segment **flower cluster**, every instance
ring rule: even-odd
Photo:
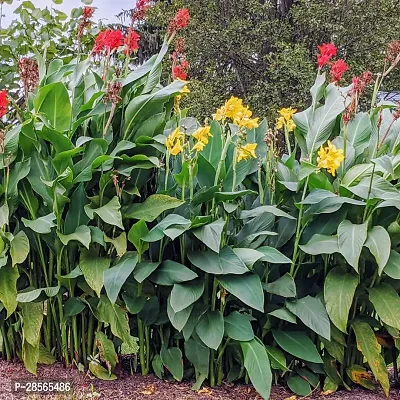
[[[331,67],[330,74],[333,82],[338,83],[342,78],[344,74],[348,69],[348,65],[344,60],[340,59],[334,62],[331,62],[332,58],[337,55],[337,50],[336,46],[332,43],[325,43],[317,47],[319,51],[317,55],[317,60],[320,71],[324,66],[329,64]]]
[[[105,103],[111,103],[117,105],[121,100],[122,85],[120,82],[116,81],[112,81],[108,83],[106,92],[103,99]]]
[[[19,60],[19,71],[20,77],[26,93],[30,93],[34,91],[37,86],[39,82],[39,70],[37,61],[33,59],[24,57]]]
[[[292,107],[289,108],[283,108],[279,111],[280,117],[277,119],[276,124],[276,129],[279,130],[283,128],[286,128],[288,132],[293,132],[296,126],[293,120],[293,116],[297,111],[297,109],[293,109]]]
[[[386,59],[388,63],[392,64],[396,64],[399,62],[400,58],[400,40],[393,40],[388,46],[386,55]]]
[[[139,45],[138,43],[140,39],[140,35],[135,31],[133,29],[129,29],[127,36],[126,36],[124,41],[125,47],[124,51],[125,55],[130,56],[131,54],[139,49]]]
[[[345,158],[343,153],[343,149],[337,149],[335,145],[328,141],[328,145],[325,147],[321,147],[318,152],[318,156],[317,160],[319,168],[327,169],[328,172],[334,176],[336,175],[336,171],[344,160]]]
[[[9,102],[8,99],[8,95],[6,90],[2,90],[1,92],[0,90],[0,118],[4,117],[7,114]]]
[[[342,78],[344,74],[348,69],[348,65],[347,64],[344,60],[340,59],[338,60],[332,64],[330,73],[333,82],[338,83]]]
[[[168,28],[168,34],[171,35],[182,29],[184,29],[188,24],[190,20],[190,16],[189,12],[187,8],[181,8],[177,13],[171,22]]]
[[[204,126],[206,127],[201,127],[196,130],[193,134],[193,138],[197,141],[193,147],[193,151],[194,150],[198,152],[203,150],[208,143],[209,141],[209,137],[213,137],[210,131],[210,126]]]
[[[79,27],[78,34],[78,38],[79,40],[82,36],[84,31],[91,23],[90,19],[92,18],[95,12],[95,8],[88,6],[84,6],[83,11],[82,18]]]
[[[175,156],[183,152],[183,148],[185,133],[181,132],[179,127],[178,126],[167,138],[165,144],[167,150],[171,155]]]
[[[150,0],[138,0],[134,9],[133,8],[132,17],[132,23],[143,20],[147,12],[150,7]]]
[[[227,100],[223,106],[217,110],[215,114],[213,114],[213,118],[218,121],[228,119],[232,119],[233,123],[243,128],[252,129],[259,127],[259,118],[252,118],[252,112],[248,106],[243,106],[243,100],[233,96],[228,100]]]
[[[254,159],[258,157],[257,156],[255,152],[257,147],[257,143],[248,143],[242,146],[238,146],[237,151],[237,160],[235,161],[239,162],[242,160]]]
[[[185,51],[186,50],[185,39],[183,38],[179,38],[176,40],[175,51],[171,54],[172,64],[172,76],[173,80],[180,79],[178,80],[186,81],[188,76],[189,64],[186,58]]]

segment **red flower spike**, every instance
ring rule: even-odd
[[[344,60],[340,59],[338,60],[332,64],[330,73],[332,78],[332,81],[337,83],[341,80],[344,74],[348,69],[348,65],[347,64]]]
[[[143,20],[147,12],[151,5],[150,4],[150,0],[138,0],[132,14],[132,22],[139,21]]]
[[[188,24],[190,20],[190,16],[189,12],[187,8],[181,8],[177,13],[174,18],[171,22],[168,29],[168,33],[171,34],[180,30],[186,27]]]
[[[117,49],[124,44],[124,37],[123,33],[119,30],[113,30],[109,29],[102,32],[97,36],[94,47],[93,52],[97,54],[101,53],[105,51],[111,52]]]
[[[83,9],[83,18],[86,20],[88,20],[93,17],[93,16],[95,12],[95,8],[89,6],[85,6]]]
[[[131,29],[130,28],[128,34],[126,37],[124,42],[125,46],[125,50],[124,51],[127,56],[131,55],[131,54],[139,49],[139,45],[138,43],[140,39],[140,35],[135,31]]]
[[[8,95],[6,90],[2,90],[1,92],[0,90],[0,118],[4,117],[7,114],[9,102],[8,99]]]
[[[317,47],[320,53],[317,55],[318,65],[320,69],[324,66],[329,63],[332,57],[336,56],[337,52],[337,50],[336,46],[332,43],[328,44],[325,43]]]

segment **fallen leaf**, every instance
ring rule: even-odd
[[[154,384],[146,386],[143,390],[142,390],[138,393],[145,395],[152,395],[154,394],[156,390],[154,385],[152,385]]]
[[[297,400],[297,396],[292,396],[290,397],[283,399],[285,400]]]
[[[327,396],[331,394],[335,393],[335,390],[329,390],[325,391],[321,393],[323,396]]]
[[[212,391],[205,387],[203,388],[202,389],[197,391],[198,394],[203,394],[211,396],[212,395]]]

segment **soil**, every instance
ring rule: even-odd
[[[191,391],[191,383],[185,382],[179,384],[161,380],[151,375],[143,377],[139,374],[130,375],[122,374],[117,381],[99,381],[84,373],[80,373],[75,369],[67,369],[61,364],[39,367],[37,377],[30,375],[21,363],[11,363],[0,361],[0,399],[8,400],[21,399],[34,400],[38,399],[51,400],[72,400],[89,399],[120,400],[232,400],[262,400],[252,387],[243,385],[225,385],[219,388],[212,389],[205,387],[198,392]],[[51,395],[29,395],[12,392],[12,380],[31,381],[68,381],[72,383],[73,393],[55,396]],[[354,388],[351,392],[340,391],[327,397],[316,393],[306,399],[315,400],[319,399],[338,400],[382,400],[386,399],[382,391],[372,392],[359,388]],[[276,387],[272,388],[271,400],[299,400],[291,392],[282,387]],[[399,386],[392,388],[389,400],[400,400],[400,389]]]

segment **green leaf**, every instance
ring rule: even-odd
[[[116,336],[120,338],[124,342],[130,343],[131,339],[130,333],[129,320],[127,314],[120,306],[111,303],[105,295],[101,295],[98,306],[99,320],[109,324],[111,328],[111,332]]]
[[[266,292],[274,294],[280,296],[289,298],[292,297],[292,298],[297,296],[296,286],[293,277],[288,273],[282,276],[282,277],[271,283],[265,284],[263,286]]]
[[[78,186],[73,194],[72,194],[70,206],[65,219],[64,230],[64,234],[68,235],[76,231],[79,226],[86,226],[89,221],[89,219],[84,210],[84,207],[90,203],[86,195],[85,187],[83,183],[78,185]]]
[[[261,259],[261,261],[278,264],[291,264],[292,262],[289,258],[284,255],[278,250],[272,247],[267,246],[263,246],[256,249],[264,255]]]
[[[395,291],[393,287],[385,283],[382,283],[377,286],[369,289],[369,299],[372,303],[379,317],[385,324],[397,329],[400,329],[400,298],[396,291]]]
[[[13,314],[17,307],[17,286],[16,286],[19,275],[18,268],[9,266],[5,266],[0,269],[0,300],[3,304],[7,311],[8,318]]]
[[[52,213],[34,220],[28,220],[24,218],[21,219],[24,224],[26,227],[31,229],[35,232],[41,234],[46,234],[51,233],[51,229],[57,225],[53,222],[56,218],[55,214],[53,213]]]
[[[104,286],[108,297],[111,303],[114,304],[118,297],[120,291],[123,285],[132,273],[136,266],[138,262],[138,254],[130,252],[120,259],[118,263],[113,267],[104,271]]]
[[[315,332],[323,337],[328,340],[331,340],[330,321],[325,307],[319,299],[309,296],[307,296],[301,299],[293,301],[286,301],[285,305],[288,310],[294,314],[307,326]]]
[[[90,219],[94,219],[94,214],[98,215],[105,223],[124,229],[123,223],[122,222],[122,218],[120,210],[120,204],[118,199],[115,195],[115,197],[105,205],[99,208],[95,209],[91,208],[90,205],[86,205],[84,208],[87,215]]]
[[[165,260],[161,265],[150,277],[151,281],[159,285],[167,286],[171,286],[177,283],[181,283],[189,281],[194,279],[199,276],[194,272],[188,268],[181,264],[170,260]]]
[[[143,203],[131,205],[124,213],[124,218],[133,219],[143,220],[147,222],[152,222],[159,216],[164,212],[171,209],[175,209],[185,203],[185,202],[175,198],[166,195],[160,194],[156,194],[148,197]]]
[[[314,344],[308,336],[304,332],[296,331],[279,331],[273,330],[272,333],[274,338],[280,347],[284,350],[296,357],[303,360],[315,363],[322,363],[322,360]]]
[[[41,343],[39,346],[39,351],[38,364],[51,365],[55,364],[57,360],[56,359],[50,351],[45,348]]]
[[[298,376],[292,376],[288,379],[287,383],[290,390],[300,396],[307,396],[311,394],[312,392],[311,386],[310,386],[309,382],[304,379],[300,376],[296,375]]]
[[[338,253],[339,251],[338,237],[336,235],[334,236],[316,234],[315,233],[307,244],[299,246],[302,251],[308,254],[312,255],[327,254],[331,254]]]
[[[274,206],[263,205],[265,206],[260,206],[250,210],[245,210],[241,212],[240,217],[242,219],[249,218],[253,218],[265,213],[269,213],[275,215],[273,216],[283,217],[288,219],[295,220],[296,218]]]
[[[21,231],[16,234],[11,242],[10,254],[12,259],[12,265],[14,266],[18,264],[22,264],[26,259],[29,253],[30,249],[29,239],[28,238],[24,231]]]
[[[102,366],[97,362],[95,361],[91,361],[89,365],[89,369],[92,374],[97,378],[101,380],[109,381],[118,379],[117,378],[117,376],[113,374],[110,374],[109,371]]]
[[[40,337],[40,332],[42,327],[43,319],[43,303],[20,303],[23,319],[23,333],[24,339],[31,345],[35,347],[39,347]]]
[[[69,317],[79,315],[86,307],[85,303],[78,298],[76,297],[70,297],[64,304],[64,319],[66,319]]]
[[[22,357],[25,367],[31,374],[36,375],[37,370],[37,366],[39,359],[40,349],[39,351],[39,346],[34,346],[30,345],[27,341],[24,341],[22,347]]]
[[[286,365],[286,359],[284,353],[279,349],[275,347],[267,346],[265,346],[271,364],[271,368],[285,372],[289,370]]]
[[[240,343],[243,352],[244,360],[244,365],[248,373],[250,379],[254,387],[261,396],[266,400],[269,400],[272,382],[272,375],[268,355],[264,345],[258,339],[253,339],[250,341]]]
[[[384,269],[385,274],[394,279],[400,279],[400,254],[393,250],[390,252],[390,256],[388,261]]]
[[[390,386],[386,364],[381,354],[381,348],[371,327],[365,321],[357,320],[351,324],[356,336],[358,350],[364,355],[375,377],[380,383],[387,397],[389,394]]]
[[[209,348],[199,341],[191,338],[185,342],[184,346],[185,350],[185,355],[190,362],[191,362],[198,372],[207,376],[209,372],[209,363],[210,353]]]
[[[346,372],[350,379],[355,383],[360,385],[365,388],[373,391],[377,389],[376,388],[372,381],[372,378],[367,370],[361,366],[357,365],[352,365],[346,369]]]
[[[104,257],[100,257],[92,251],[82,250],[80,260],[80,268],[84,275],[85,279],[88,284],[96,293],[99,297],[104,284],[104,273],[110,266],[110,258]]]
[[[143,321],[144,325],[149,326],[153,324],[158,320],[160,313],[160,306],[158,298],[155,296],[147,300],[142,310],[138,313],[139,318]]]
[[[243,191],[229,192],[216,192],[214,198],[215,196],[215,201],[218,203],[226,201],[232,201],[250,194],[255,194],[257,193],[251,190],[241,190]],[[245,217],[240,217],[243,218]]]
[[[148,228],[145,221],[141,220],[132,226],[128,234],[128,239],[135,247],[138,253],[142,254],[146,251],[147,251],[149,247],[148,243],[143,241],[142,238],[146,236],[149,232]]]
[[[224,289],[235,296],[247,305],[259,311],[264,312],[264,295],[263,290],[259,276],[255,274],[246,274],[244,275],[229,275],[218,277],[220,283]]]
[[[243,274],[249,271],[244,263],[229,246],[225,246],[220,252],[220,254],[210,251],[205,251],[189,252],[188,257],[191,263],[200,269],[206,272],[218,275],[235,274]]]
[[[160,264],[160,262],[149,262],[145,261],[147,262],[142,262],[138,264],[134,270],[134,277],[137,282],[141,283],[145,281],[158,267]]]
[[[170,299],[171,306],[175,312],[179,312],[188,307],[195,302],[200,298],[204,291],[204,281],[198,279],[186,283],[174,284],[173,288],[171,292]]]
[[[146,297],[143,296],[133,297],[126,293],[123,293],[122,296],[125,302],[126,307],[131,314],[138,314],[143,308],[146,302]]]
[[[222,217],[220,219],[210,224],[208,224],[196,229],[193,229],[192,232],[200,241],[212,250],[217,253],[219,253],[221,243],[222,235],[225,225],[225,221]]]
[[[284,307],[283,307],[269,313],[268,315],[271,315],[279,319],[295,324],[297,323],[296,316]]]
[[[183,363],[181,350],[179,348],[173,347],[170,348],[162,347],[160,354],[161,359],[163,364],[168,370],[176,380],[181,381],[183,377]]]
[[[367,239],[364,245],[369,248],[370,251],[374,256],[378,264],[378,272],[380,276],[385,267],[388,262],[390,256],[391,246],[391,240],[389,235],[385,228],[378,226],[374,226],[368,233]]]
[[[58,294],[60,290],[59,286],[55,287],[50,287],[21,292],[17,294],[17,301],[20,303],[29,303],[34,301],[39,298],[42,294],[46,295],[48,297],[54,297]]]
[[[367,223],[361,224],[354,224],[347,220],[345,220],[338,226],[338,241],[340,253],[344,256],[347,262],[358,272],[358,263],[362,248],[367,238],[367,229],[368,225]]]
[[[217,350],[222,341],[224,333],[224,319],[220,311],[207,311],[200,319],[196,327],[196,332],[203,343],[207,345],[210,348]]]
[[[248,341],[254,339],[254,333],[248,317],[248,316],[241,314],[237,311],[233,311],[233,312],[224,318],[225,334],[229,337],[234,340],[241,341]]]
[[[66,246],[68,245],[70,241],[77,241],[81,243],[83,245],[89,250],[89,246],[91,242],[91,232],[88,226],[79,226],[74,233],[67,235],[62,234],[58,231],[57,233],[62,243]]]
[[[186,324],[189,318],[193,308],[193,304],[192,304],[188,307],[178,312],[175,312],[171,306],[170,301],[170,297],[169,295],[167,302],[167,311],[168,317],[171,323],[178,332],[182,331],[182,330]]]
[[[99,351],[100,359],[102,362],[106,363],[109,373],[113,371],[115,367],[118,362],[118,358],[115,349],[114,344],[103,332],[99,331],[100,332],[96,332],[95,341],[97,347]]]
[[[116,252],[118,257],[122,257],[127,251],[127,240],[126,233],[122,232],[118,237],[114,238],[110,238],[105,235],[104,239],[105,243],[111,243],[114,248]]]
[[[355,274],[346,273],[340,268],[333,268],[328,274],[325,281],[324,290],[324,299],[326,304],[326,308],[330,318],[333,323],[338,329],[344,333],[347,333],[347,324],[349,312],[352,304],[354,295],[359,282],[359,277]]]
[[[37,94],[34,98],[34,105],[36,113],[45,117],[44,122],[49,124],[51,128],[53,128],[57,131],[65,131],[70,128],[72,115],[72,109],[68,92],[63,83],[57,82],[58,83],[53,83],[40,88]]]
[[[169,214],[160,222],[154,227],[151,230],[142,240],[148,242],[154,242],[158,241],[162,239],[166,236],[173,240],[174,240],[181,235],[187,230],[191,227],[191,221],[179,215],[175,214]]]

